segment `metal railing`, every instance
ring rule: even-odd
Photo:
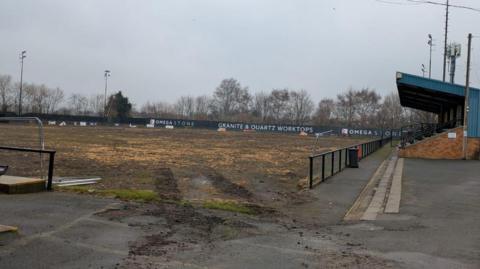
[[[358,161],[373,153],[391,141],[392,137],[388,137],[375,140],[364,143],[358,144],[343,148],[314,155],[309,156],[309,189],[313,188],[313,186],[322,182],[350,166],[349,151],[350,148],[358,148]]]
[[[463,121],[459,119],[460,120],[454,120],[444,123],[419,123],[406,126],[401,128],[401,140],[400,145],[403,149],[408,144],[413,144],[418,141],[420,141],[428,137],[430,137],[436,134],[444,132],[446,130],[454,128],[462,125]]]
[[[42,154],[48,154],[49,156],[49,164],[47,181],[46,185],[46,189],[50,191],[52,190],[52,186],[54,167],[54,162],[56,151],[52,150],[38,149],[26,148],[12,147],[0,146],[0,150],[13,151],[26,152],[30,152]]]
[[[43,125],[42,121],[37,117],[0,117],[0,123],[19,122],[33,122],[37,125],[38,129],[38,138],[39,148],[42,150],[46,149],[45,148],[45,143]],[[41,174],[40,176],[43,180],[44,176],[44,164],[42,156],[42,154],[40,154],[40,172]]]

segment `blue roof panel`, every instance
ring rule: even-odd
[[[456,95],[464,97],[465,86],[456,84],[449,83],[438,80],[431,79],[405,73],[397,72],[397,84],[402,84],[415,86],[421,88],[444,93]],[[470,88],[473,89],[475,88]],[[477,90],[479,89],[474,89]]]

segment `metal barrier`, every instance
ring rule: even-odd
[[[33,122],[37,125],[38,129],[38,139],[39,147],[42,151],[43,150],[45,149],[45,143],[43,125],[42,121],[37,117],[0,117],[0,123],[19,122]],[[44,165],[43,161],[42,154],[40,154],[40,176],[43,180],[44,176]]]
[[[400,145],[403,149],[408,144],[413,144],[417,141],[419,141],[432,136],[436,134],[444,132],[446,130],[454,128],[462,125],[463,121],[461,120],[454,120],[444,123],[419,123],[406,126],[401,128],[401,140]]]
[[[56,151],[52,150],[37,149],[27,148],[10,147],[0,146],[0,150],[15,151],[26,152],[30,152],[44,154],[49,154],[49,164],[47,182],[46,189],[50,191],[52,190],[52,186],[54,167],[54,162]]]
[[[392,137],[388,137],[367,142],[323,153],[309,156],[309,189],[313,188],[315,180],[320,180],[319,183],[320,183],[347,168],[350,164],[349,154],[348,149],[356,147],[358,150],[358,160],[362,159],[379,149],[386,144],[391,141]]]

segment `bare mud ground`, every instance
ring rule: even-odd
[[[169,264],[180,253],[191,251],[200,253],[196,260],[210,256],[209,251],[213,251],[219,243],[275,233],[293,234],[302,237],[309,227],[300,220],[287,218],[283,209],[288,205],[305,203],[312,200],[309,194],[301,191],[297,184],[307,176],[308,158],[315,138],[295,135],[260,133],[227,132],[193,129],[160,129],[93,127],[45,127],[46,147],[57,149],[55,176],[96,176],[104,178],[101,183],[90,187],[86,193],[94,193],[99,190],[154,190],[159,198],[148,203],[142,203],[126,201],[124,207],[101,213],[102,217],[140,227],[149,235],[131,244],[130,254],[118,268],[184,268],[176,265],[162,267],[158,264]],[[312,250],[312,246],[305,244],[305,249],[318,253],[327,268],[390,268],[390,263],[370,256],[354,253],[348,245],[344,249],[324,250]],[[7,164],[11,166],[10,175],[38,176],[40,164],[38,154],[0,152],[0,164]],[[31,127],[2,125],[0,129],[1,143],[8,146],[35,146],[35,129]],[[327,150],[357,144],[361,140],[333,137],[320,139],[318,151]],[[236,208],[225,211],[210,209],[204,204],[211,201],[231,202],[241,205],[240,211]],[[328,230],[311,235],[323,241],[328,235]]]

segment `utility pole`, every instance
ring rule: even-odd
[[[425,77],[426,69],[424,64],[420,65],[422,66],[421,70],[423,75],[423,77]]]
[[[22,101],[23,83],[23,72],[24,58],[26,58],[26,50],[22,51],[20,55],[21,65],[21,73],[20,80],[19,97],[19,102],[18,113],[20,117],[22,114]]]
[[[445,36],[444,45],[444,49],[443,68],[443,82],[445,82],[446,78],[446,72],[447,54],[447,49],[448,35],[448,31],[449,13],[449,9],[450,5],[449,4],[449,0],[447,0],[446,3],[446,8],[445,27],[445,31],[444,38]]]
[[[110,73],[112,73],[108,70],[106,70],[104,71],[105,81],[105,86],[104,103],[104,117],[108,116],[107,115],[107,93],[108,81],[108,77],[110,77]]]
[[[468,36],[468,51],[467,60],[466,79],[465,94],[464,113],[464,117],[463,122],[464,120],[463,137],[463,147],[464,159],[468,159],[468,124],[469,102],[469,90],[470,78],[471,56],[471,49],[472,35],[471,32]]]
[[[467,6],[451,4],[449,0],[446,0],[446,3],[427,0],[406,0],[406,1],[415,3],[424,4],[436,5],[441,6],[446,6],[445,21],[444,48],[443,69],[443,81],[445,82],[446,78],[447,62],[447,49],[448,37],[449,17],[450,7],[454,8],[465,9],[477,12],[480,12],[480,9],[474,8]]]
[[[432,60],[432,53],[433,39],[431,34],[428,35],[429,39],[428,44],[430,48],[429,59],[429,79],[431,79]]]

